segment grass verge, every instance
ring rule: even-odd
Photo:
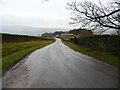
[[[50,41],[52,40],[48,41],[39,41],[35,43],[39,43],[38,44],[34,44],[36,45],[22,50],[20,50],[14,53],[8,55],[2,58],[2,72],[3,74],[10,68],[22,59],[27,55],[34,51],[35,50],[41,48],[50,44],[54,42],[55,41]],[[30,44],[29,42],[28,44]]]
[[[114,55],[109,52],[105,52],[89,49],[91,48],[85,48],[81,46],[76,45],[72,43],[63,41],[63,43],[72,49],[76,51],[87,55],[95,58],[109,64],[114,66],[118,67],[118,61],[120,58],[119,57]]]

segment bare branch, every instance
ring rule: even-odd
[[[90,2],[87,1],[81,2],[72,1],[71,3],[67,3],[68,7],[68,9],[72,10],[73,11],[75,16],[73,17],[75,18],[71,18],[74,22],[74,24],[77,23],[75,24],[79,23],[83,23],[80,25],[86,27],[90,26],[88,27],[93,27],[98,28],[96,27],[103,28],[110,28],[118,30],[120,30],[120,8],[117,7],[119,6],[116,6],[119,5],[120,5],[120,2],[112,1],[114,2],[113,4],[118,4],[114,5],[105,7],[100,1],[98,6],[97,4]]]

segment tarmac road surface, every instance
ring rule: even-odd
[[[39,49],[29,55],[24,59],[14,66],[14,67],[4,74],[3,79],[3,88],[113,88],[118,87],[118,76],[117,69],[116,69],[93,58],[80,53],[74,51],[62,43],[60,39],[56,39],[56,42],[41,49]]]

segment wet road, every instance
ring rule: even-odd
[[[60,39],[57,39],[55,43],[52,44],[41,49],[37,50],[28,56],[23,60],[20,62],[10,70],[3,76],[3,88],[104,88],[117,87],[118,85],[117,74],[117,70],[112,68],[111,66],[105,64],[98,61],[93,58],[74,51],[68,47],[63,44]]]

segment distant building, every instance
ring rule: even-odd
[[[73,36],[75,34],[64,33],[66,34],[61,34],[61,36]]]
[[[57,35],[54,37],[58,38],[61,36]]]
[[[90,30],[80,30],[79,38],[80,36],[80,38],[93,36],[93,32]]]

